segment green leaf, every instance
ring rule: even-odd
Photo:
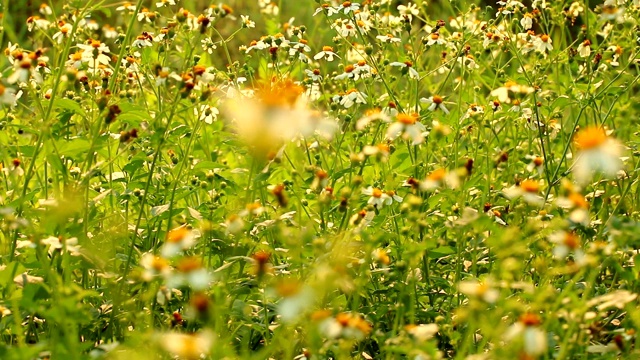
[[[86,112],[82,109],[81,105],[74,101],[70,99],[62,98],[58,98],[60,99],[55,100],[55,107],[59,109],[61,109],[68,110],[83,116],[86,116]]]
[[[442,246],[437,248],[429,250],[429,257],[432,258],[441,258],[455,253],[456,251],[452,247],[446,246]]]

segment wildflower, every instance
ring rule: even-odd
[[[460,185],[460,180],[457,173],[448,171],[444,168],[440,168],[433,171],[427,176],[425,180],[419,183],[419,188],[423,191],[433,191],[445,185],[451,188],[456,188]]]
[[[501,103],[511,103],[512,99],[510,94],[517,95],[526,95],[532,93],[534,90],[534,88],[524,85],[520,85],[512,81],[508,81],[501,87],[495,89],[491,91],[490,95],[498,98]],[[518,105],[520,104],[518,101]]]
[[[282,281],[276,285],[276,293],[283,298],[277,304],[276,310],[284,322],[290,323],[297,319],[314,301],[314,293],[311,288],[302,284],[296,280],[290,280],[292,279]]]
[[[253,261],[253,268],[252,273],[256,276],[260,278],[266,274],[271,272],[272,268],[271,264],[269,262],[271,255],[269,252],[263,251],[259,251],[250,256]]]
[[[447,41],[437,32],[432,32],[427,36],[426,41],[426,46],[439,45],[446,45]]]
[[[401,69],[402,74],[406,74],[408,73],[410,78],[412,79],[416,79],[416,80],[420,78],[419,74],[413,67],[413,63],[410,61],[407,61],[403,62],[393,62],[388,65],[390,66],[402,68]]]
[[[360,131],[366,128],[371,121],[381,120],[385,122],[390,122],[389,116],[383,112],[382,112],[380,108],[373,108],[365,111],[364,116],[359,119],[356,123],[356,130]]]
[[[314,56],[315,61],[316,60],[323,59],[323,58],[330,62],[334,60],[334,56],[339,58],[339,56],[333,52],[333,48],[329,46],[323,46],[322,51],[321,51]]]
[[[398,9],[400,15],[404,16],[410,21],[412,21],[413,17],[414,16],[418,16],[419,14],[419,10],[416,4],[410,2],[406,5],[398,5],[397,7],[397,11]]]
[[[546,335],[539,327],[541,320],[538,315],[528,313],[522,315],[519,320],[508,329],[504,337],[509,341],[520,339],[523,345],[523,349],[526,354],[530,356],[537,356],[543,354],[547,349],[547,340]]]
[[[338,314],[334,317],[327,311],[318,311],[312,315],[312,319],[319,320],[318,326],[320,333],[329,338],[343,338],[348,339],[361,340],[371,332],[371,326],[361,315],[357,314],[344,312]]]
[[[587,201],[584,196],[573,188],[573,186],[569,185],[568,194],[566,197],[558,197],[556,201],[556,205],[560,207],[571,211],[569,215],[569,219],[573,222],[579,224],[588,225],[589,221],[589,210],[588,212],[589,205]]]
[[[527,12],[528,13],[525,13],[520,21],[520,25],[522,26],[524,30],[528,30],[532,28],[533,26],[533,16],[531,13]]]
[[[534,46],[536,51],[541,53],[545,55],[546,57],[546,53],[552,50],[553,50],[552,41],[552,40],[549,35],[545,34],[542,34],[534,39]]]
[[[403,139],[412,141],[412,145],[416,145],[422,143],[424,140],[424,133],[426,129],[424,125],[418,121],[418,114],[399,113],[396,117],[396,121],[389,126],[386,135],[387,138],[392,141],[401,136]]]
[[[332,101],[340,104],[345,108],[349,108],[356,104],[363,104],[367,103],[367,95],[361,92],[356,89],[350,89],[345,93],[337,95],[332,98]]]
[[[539,176],[542,175],[544,168],[544,160],[542,157],[533,155],[528,155],[527,154],[526,159],[531,160],[527,166],[526,168],[528,172],[533,172],[535,169]]]
[[[375,37],[383,43],[400,43],[401,41],[401,39],[396,37],[395,38],[393,34],[388,34],[384,35],[379,35]]]
[[[321,69],[308,70],[310,69],[305,69],[305,73],[307,77],[309,77],[312,81],[317,82],[322,81],[322,76],[320,70]]]
[[[127,2],[122,5],[116,8],[116,11],[128,11],[132,12],[136,10],[136,5],[129,2]]]
[[[17,100],[21,97],[22,93],[22,91],[16,92],[16,90],[12,88],[8,88],[1,84],[0,85],[0,104],[3,104],[8,105],[12,107],[16,106],[17,102]]]
[[[155,3],[156,7],[161,8],[165,6],[172,6],[176,5],[176,4],[175,0],[160,0]]]
[[[186,257],[181,259],[180,259],[175,268],[175,270],[168,275],[166,281],[167,286],[171,288],[179,288],[184,286],[188,286],[197,291],[206,289],[211,281],[210,276],[206,268],[204,268],[199,258],[191,257]]]
[[[411,324],[405,326],[405,329],[411,336],[416,342],[421,343],[429,340],[433,338],[437,334],[439,330],[439,326],[436,324],[421,324],[417,325]]]
[[[585,254],[580,247],[580,239],[574,232],[558,231],[553,233],[548,237],[549,241],[555,244],[553,254],[556,259],[564,259],[571,253],[573,253],[575,263],[579,265],[584,264],[586,260]]]
[[[577,49],[579,55],[584,58],[589,57],[591,54],[591,41],[587,39],[581,43],[579,45]]]
[[[610,177],[615,176],[622,168],[622,162],[620,158],[622,151],[622,145],[615,140],[609,137],[605,129],[598,127],[589,127],[578,132],[574,138],[574,143],[578,149],[573,166],[573,173],[578,184],[585,184],[591,180],[595,173],[601,173],[605,176]]]
[[[544,198],[539,195],[540,185],[538,181],[534,180],[524,180],[519,184],[503,190],[505,196],[510,199],[515,199],[521,197],[528,203],[532,205],[540,206],[544,204]]]
[[[421,97],[420,102],[424,103],[429,104],[428,110],[430,111],[434,111],[438,109],[442,110],[445,114],[449,114],[449,110],[445,107],[443,97],[442,97],[438,95],[433,95],[428,98],[422,98]]]
[[[176,333],[177,332],[163,334],[159,341],[163,348],[174,356],[180,359],[191,360],[196,360],[208,355],[213,345],[214,337],[212,333],[207,331],[200,331],[202,332],[192,334]]]
[[[78,244],[78,239],[74,237],[67,239],[63,242],[61,237],[53,236],[40,240],[41,244],[49,247],[48,250],[49,255],[53,255],[54,252],[61,251],[68,251],[70,255],[75,256],[80,256],[80,247]]]
[[[192,230],[188,229],[185,225],[177,228],[170,230],[167,235],[166,239],[161,252],[163,257],[172,257],[178,254],[182,251],[191,248],[195,244],[196,240],[195,236]]]
[[[69,37],[71,32],[73,28],[72,24],[61,21],[58,25],[59,29],[59,31],[54,34],[52,38],[55,41],[59,44],[63,43],[64,38]]]
[[[481,282],[476,280],[466,280],[461,282],[458,286],[460,292],[470,297],[476,298],[490,304],[493,304],[499,299],[500,293],[497,289],[493,288],[490,281]]]
[[[367,227],[373,219],[376,213],[372,211],[368,211],[364,209],[356,213],[351,217],[349,222],[351,226],[352,225],[355,226],[360,229]]]
[[[320,131],[322,136],[331,137],[335,128],[335,121],[326,118],[311,110],[308,106],[308,98],[303,95],[305,89],[300,85],[289,80],[280,80],[258,89],[253,97],[245,96],[240,96],[227,102],[224,109],[233,123],[240,138],[245,141],[255,155],[261,158],[280,147],[282,142],[291,140],[299,135],[308,136]],[[358,98],[358,94],[353,94]]]
[[[244,15],[240,15],[241,17],[242,26],[246,28],[255,28],[255,22],[251,20],[250,20],[249,16]]]
[[[217,116],[219,115],[219,111],[217,108],[204,104],[206,105],[201,105],[199,111],[198,110],[194,109],[194,114],[198,116],[198,111],[199,113],[199,120],[203,121],[208,124],[212,124],[213,122],[217,120]]]
[[[360,9],[360,4],[356,3],[352,3],[351,1],[344,1],[337,9],[338,12],[342,11],[345,15],[351,12],[356,12]]]
[[[236,234],[240,232],[244,229],[245,224],[243,220],[240,216],[234,214],[228,217],[225,222],[224,225],[226,228],[226,233],[229,234]]]
[[[386,162],[390,154],[390,146],[384,143],[375,145],[364,145],[362,152],[365,156],[374,156],[380,161]]]
[[[391,205],[395,199],[396,202],[402,202],[403,199],[397,195],[396,195],[394,191],[388,191],[386,192],[378,188],[374,188],[370,186],[361,192],[365,195],[370,196],[368,203],[378,209],[382,208],[385,205]]]
[[[150,281],[154,278],[159,275],[166,276],[171,272],[171,268],[168,261],[163,257],[155,255],[151,253],[146,253],[142,255],[140,261],[140,265],[145,269],[141,277],[146,281]]]

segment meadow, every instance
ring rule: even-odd
[[[160,359],[469,359],[639,359],[640,205],[639,156],[640,0],[428,1],[417,0],[305,1],[72,0],[60,1],[1,0],[0,63],[0,359],[82,359],[135,360]]]

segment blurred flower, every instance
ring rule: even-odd
[[[192,360],[196,360],[208,355],[213,345],[214,339],[213,333],[206,331],[202,331],[194,334],[174,333],[168,333],[161,336],[160,341],[161,346],[168,352],[179,359]]]
[[[576,180],[579,184],[585,184],[592,180],[595,173],[601,173],[605,176],[610,177],[616,176],[618,172],[622,169],[622,162],[620,158],[623,149],[621,144],[615,140],[609,137],[605,129],[598,127],[588,127],[578,132],[574,138],[574,142],[578,148],[578,152],[575,156],[573,167],[573,173]]]
[[[522,342],[525,353],[530,356],[537,356],[547,352],[547,341],[546,334],[539,327],[541,320],[536,314],[528,313],[521,316],[519,320],[508,329],[505,335],[506,341],[512,341],[518,339]]]
[[[549,241],[555,244],[553,254],[556,259],[564,260],[570,253],[573,253],[575,263],[578,265],[583,265],[586,261],[585,255],[580,246],[580,238],[573,232],[561,231],[557,231],[548,236]]]
[[[48,251],[50,255],[59,250],[62,251],[67,250],[70,255],[76,256],[80,256],[80,247],[78,244],[78,239],[75,237],[66,239],[63,244],[61,237],[52,236],[41,240],[41,243],[44,245],[49,246]]]
[[[372,330],[371,326],[361,315],[352,313],[343,312],[338,314],[334,317],[327,311],[318,311],[312,315],[312,319],[319,321],[318,327],[321,334],[322,334],[328,338],[342,338],[356,340],[363,340]]]
[[[472,298],[476,298],[490,304],[494,304],[499,298],[500,292],[491,286],[491,282],[487,280],[488,281],[481,282],[477,280],[466,280],[459,283],[458,287],[460,292]]]
[[[184,286],[188,286],[197,291],[206,289],[209,285],[211,278],[206,268],[204,268],[199,258],[192,257],[187,257],[179,260],[175,268],[175,271],[171,272],[167,277],[166,283],[169,288],[179,288]]]
[[[196,242],[196,240],[193,231],[185,227],[186,226],[182,226],[171,230],[167,233],[166,239],[161,251],[162,256],[167,257],[172,257],[177,255],[184,250],[191,248]]]
[[[424,140],[424,133],[426,129],[422,123],[418,121],[418,114],[397,113],[396,121],[389,126],[387,130],[386,137],[392,141],[401,136],[403,139],[412,141],[412,145],[416,145],[422,143]]]
[[[504,195],[508,198],[513,200],[521,197],[528,203],[532,205],[540,206],[544,204],[545,200],[542,196],[539,195],[540,187],[540,183],[535,180],[528,180],[524,180],[519,184],[503,190]]]
[[[422,98],[421,97],[420,102],[424,103],[429,104],[428,110],[430,111],[434,111],[438,109],[442,110],[445,114],[449,114],[449,110],[445,107],[443,97],[442,97],[438,95],[434,95],[427,98]]]
[[[159,275],[166,276],[170,274],[171,268],[168,260],[162,257],[155,255],[151,253],[146,253],[142,255],[140,261],[140,265],[145,269],[141,277],[146,281],[151,281],[155,277]]]
[[[436,324],[419,324],[417,325],[411,324],[405,326],[405,330],[418,342],[424,342],[429,340],[433,338],[437,334],[439,330],[439,326]]]
[[[278,283],[275,289],[277,294],[283,298],[277,303],[276,310],[281,317],[283,321],[289,323],[294,321],[303,314],[305,310],[313,305],[314,299],[314,293],[312,289],[296,280],[291,279],[287,280],[284,280]]]

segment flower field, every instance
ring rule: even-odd
[[[640,289],[640,102],[640,0],[427,1],[229,0],[224,3],[195,0],[79,0],[59,1],[1,0],[0,137],[0,359],[308,359],[640,359],[640,309],[637,302]]]

